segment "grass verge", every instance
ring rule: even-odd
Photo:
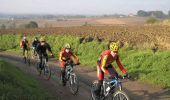
[[[3,100],[50,100],[51,97],[49,95],[38,82],[32,77],[24,73],[18,69],[14,66],[8,63],[7,62],[0,59],[0,99]]]

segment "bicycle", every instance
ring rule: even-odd
[[[31,56],[30,51],[28,48],[24,53],[24,61],[25,65],[27,62],[30,67],[31,62],[30,57]]]
[[[73,95],[75,95],[78,91],[79,88],[77,76],[76,75],[73,71],[73,66],[77,65],[78,64],[73,64],[70,60],[66,60],[65,67],[66,65],[65,73],[64,82],[66,83],[68,80],[70,90]],[[62,76],[62,71],[60,74],[60,81],[63,85],[64,83],[62,81],[63,77]]]
[[[44,75],[44,77],[47,81],[48,80],[51,78],[51,69],[48,65],[47,62],[46,57],[42,55],[42,60],[41,67],[39,67],[40,61],[37,63],[37,70],[40,76],[43,75]],[[43,71],[43,74],[42,73]]]
[[[94,92],[96,89],[98,82],[96,79],[92,84],[91,91],[91,96],[93,100],[98,100],[98,99],[101,100],[108,100],[106,99],[111,100],[130,100],[127,94],[122,89],[122,81],[121,83],[120,79],[124,79],[124,77],[122,78],[119,77],[119,78],[114,77],[116,78],[109,80],[104,79],[103,82],[100,93],[99,98],[97,99],[95,95]]]
[[[32,59],[38,59],[38,55],[37,57],[38,54],[35,49],[37,48],[33,47],[32,48]]]

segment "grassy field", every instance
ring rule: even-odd
[[[152,25],[154,26],[90,26],[72,27],[64,27],[50,28],[46,28],[28,29],[23,29],[5,30],[0,30],[0,34],[8,34],[13,35],[17,34],[28,35],[52,35],[57,37],[57,35],[69,35],[78,37],[82,38],[82,41],[80,42],[92,41],[94,40],[99,42],[104,41],[120,41],[122,45],[128,44],[129,46],[138,47],[153,48],[157,48],[157,47],[165,49],[170,48],[170,26]]]
[[[49,100],[47,99],[51,98],[47,92],[43,88],[34,78],[24,73],[12,65],[7,62],[0,59],[0,99],[3,100]]]
[[[169,68],[170,62],[170,50],[168,49],[159,49],[155,51],[151,48],[143,47],[133,47],[127,43],[120,49],[120,54],[122,62],[125,67],[130,74],[134,79],[143,81],[152,84],[157,85],[168,88],[170,87],[170,74],[169,76],[170,70],[170,66]],[[81,42],[81,38],[79,37],[72,36],[68,35],[49,35],[45,37],[48,42],[49,42],[56,57],[58,57],[58,53],[62,47],[64,43],[69,42],[72,46],[73,51],[77,54],[80,59],[80,62],[84,65],[86,65],[91,68],[96,69],[96,61],[102,51],[107,49],[108,41],[104,41],[100,42],[94,40],[92,41],[87,41]],[[5,35],[5,34],[0,37],[2,41],[0,45],[1,49],[17,51],[21,51],[19,47],[19,41],[21,40],[22,36],[21,34],[9,35],[10,34]],[[36,36],[31,35],[28,35],[29,40],[34,40],[32,39]],[[114,62],[115,67],[117,67],[115,64]],[[39,36],[41,35],[36,35]]]

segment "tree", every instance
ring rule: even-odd
[[[152,17],[161,18],[165,18],[167,16],[161,11],[147,11],[139,10],[137,13],[138,16],[145,17],[150,17],[148,16]]]
[[[168,14],[170,18],[170,9],[168,13]]]
[[[165,18],[166,15],[161,11],[151,11],[150,13],[152,14],[149,16],[153,16],[157,18]]]
[[[145,11],[141,10],[140,9],[137,13],[138,16],[144,17],[149,16],[149,13]]]
[[[37,22],[33,21],[30,21],[29,23],[24,26],[27,28],[38,28],[38,26]]]
[[[1,27],[1,29],[6,29],[6,28],[5,24],[2,24]]]

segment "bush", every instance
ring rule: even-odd
[[[33,21],[30,21],[29,23],[25,25],[25,28],[38,28],[38,26],[37,22]]]
[[[145,22],[148,24],[154,24],[158,22],[160,22],[155,18],[150,18]]]

